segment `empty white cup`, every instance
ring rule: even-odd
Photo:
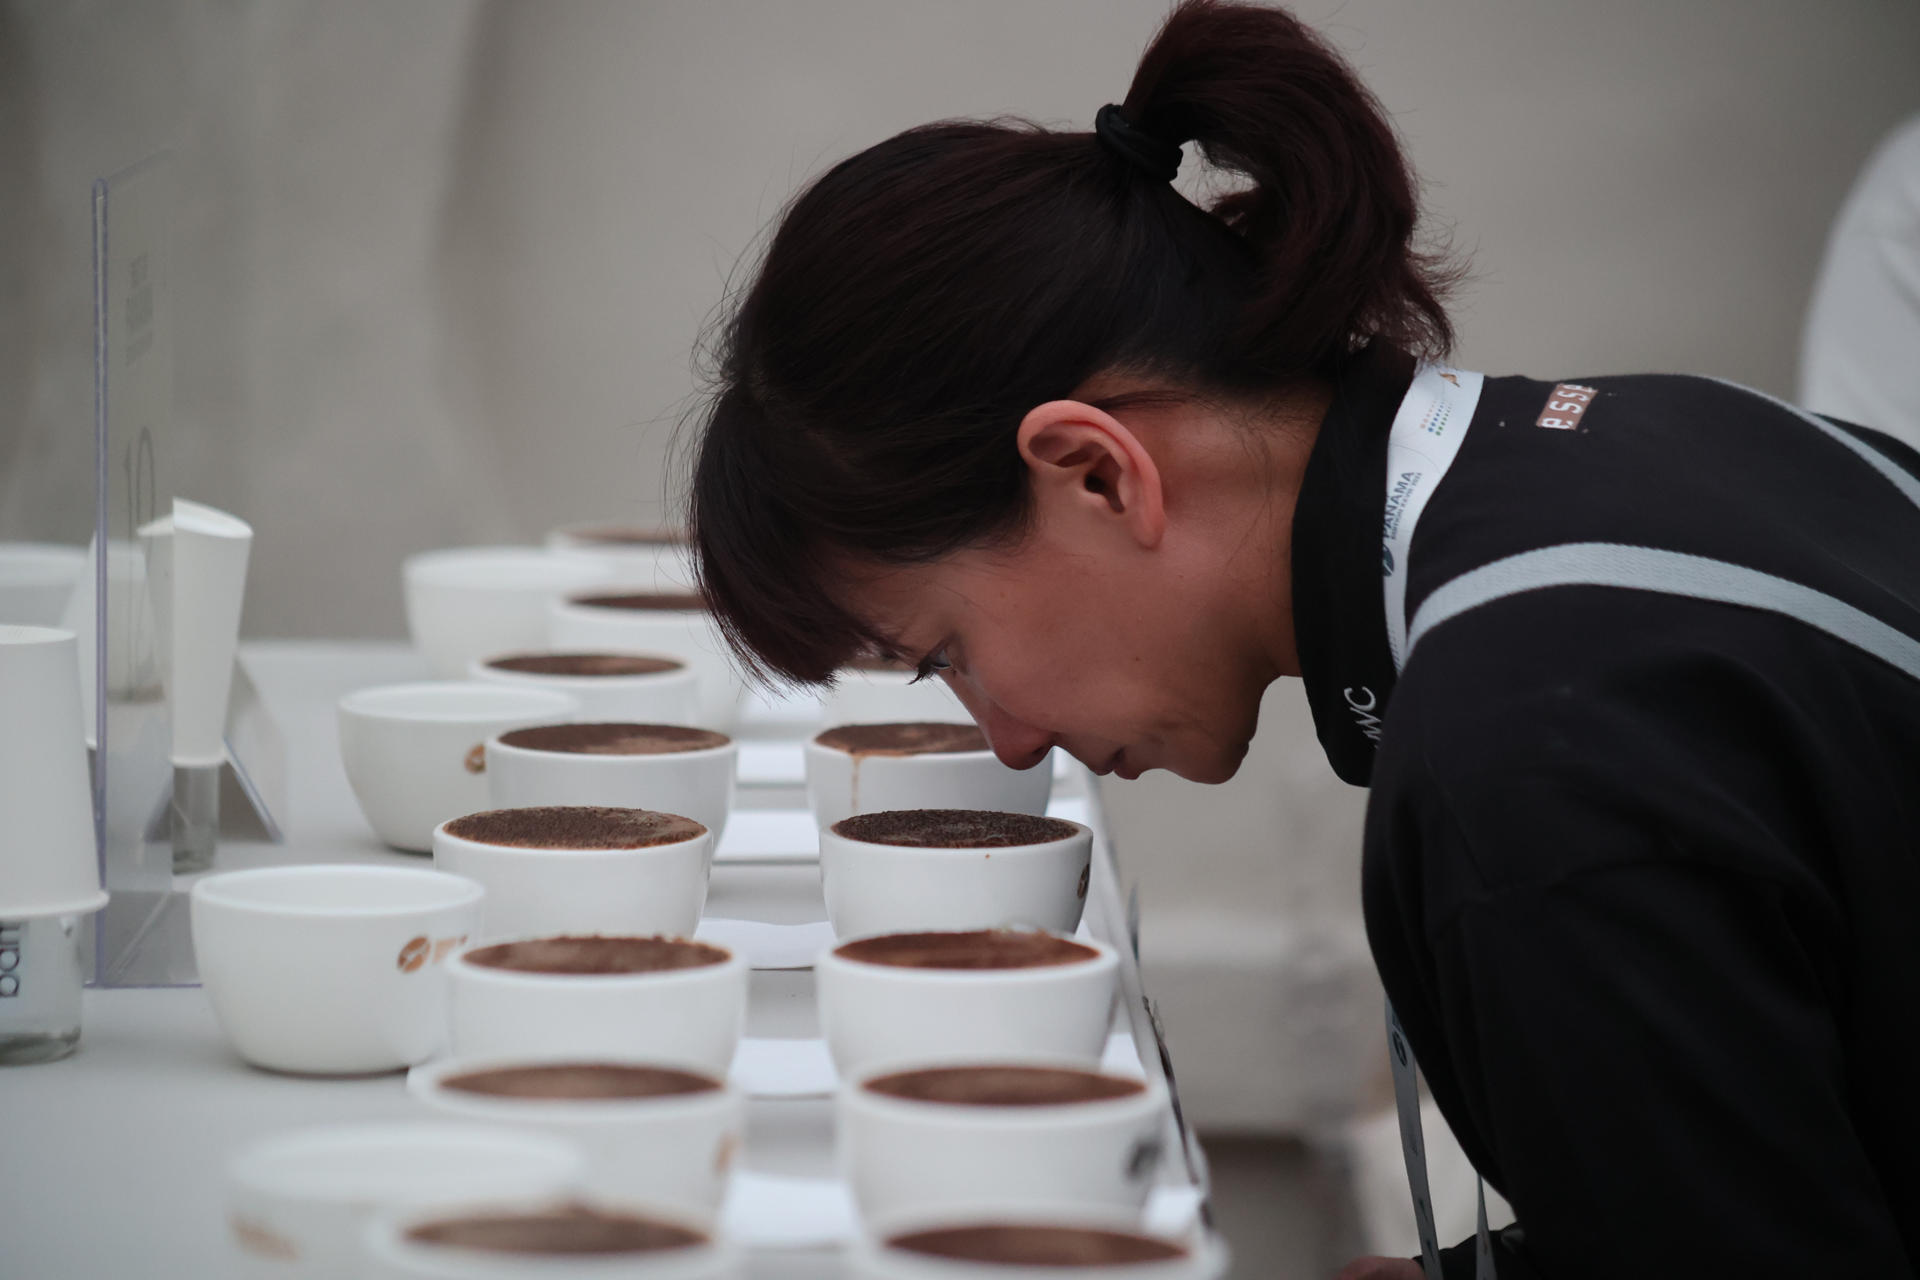
[[[473,947],[454,956],[449,971],[451,983],[450,1049],[460,1055],[616,1057],[684,1066],[725,1076],[744,1029],[749,973],[746,957],[725,947],[712,947],[723,959],[694,968],[626,973],[557,973],[516,971],[476,963],[473,956],[485,948]]]
[[[666,654],[680,659],[693,670],[698,688],[698,704],[693,724],[729,732],[737,720],[745,687],[711,614],[696,597],[679,593],[656,594],[631,588],[586,593],[576,592],[552,605],[547,643],[552,649],[580,651],[606,650]],[[650,608],[606,603],[605,601],[656,601]]]
[[[443,823],[433,833],[434,866],[476,880],[489,889],[480,927],[484,937],[501,938],[563,933],[688,934],[697,926],[706,897],[714,840],[711,830],[681,817],[625,808],[616,816],[606,815],[620,826],[588,831],[560,844],[515,843],[501,833],[487,834],[483,825],[501,820],[522,822],[583,817],[577,807],[555,806],[482,811]],[[655,827],[664,824],[694,829],[688,835],[657,844],[639,843],[656,837]]]
[[[340,864],[277,867],[213,874],[193,884],[190,903],[191,934],[201,980],[225,1035],[244,1059],[258,1066],[299,1073],[358,1074],[408,1067],[438,1053],[446,1040],[446,959],[475,930],[485,889],[470,879],[435,870]]]
[[[1085,1206],[1070,1208],[1026,1205],[1009,1198],[990,1208],[896,1215],[868,1220],[848,1251],[849,1275],[854,1280],[1225,1280],[1230,1263],[1230,1252],[1217,1236],[1194,1230],[1171,1236],[1148,1230],[1134,1212]],[[1102,1264],[1050,1265],[965,1261],[902,1248],[902,1238],[929,1231],[980,1226],[1081,1228],[1152,1238],[1180,1250],[1177,1255],[1160,1260]]]
[[[717,843],[723,835],[736,790],[738,745],[722,734],[714,745],[695,745],[691,749],[629,753],[618,749],[621,739],[650,734],[668,739],[714,733],[671,724],[588,722],[558,727],[535,727],[496,736],[487,743],[487,781],[490,804],[496,808],[562,805],[584,805],[641,808],[682,814],[706,825]]]
[[[434,830],[442,821],[488,807],[484,745],[493,735],[517,727],[575,720],[579,706],[571,696],[553,691],[469,682],[448,682],[382,686],[349,693],[338,703],[338,727],[343,764],[359,805],[380,840],[398,849],[420,852],[431,850]]]
[[[1099,1062],[1107,1039],[1118,972],[1117,952],[1101,941],[1072,939],[1090,955],[1069,962],[1017,968],[943,968],[909,967],[853,959],[845,952],[863,940],[853,939],[822,951],[815,963],[819,1019],[832,1058],[842,1077],[885,1064],[1045,1056],[1091,1064]]]
[[[897,1066],[865,1071],[842,1084],[837,1103],[838,1161],[863,1216],[880,1217],[933,1210],[981,1208],[1008,1201],[1037,1206],[1107,1206],[1138,1211],[1144,1206],[1159,1166],[1169,1111],[1164,1085],[1107,1075],[1075,1063],[1032,1058],[988,1064],[930,1063],[917,1068],[956,1067],[1085,1077],[1118,1095],[1088,1100],[996,1105],[892,1096],[869,1087],[875,1082],[901,1078]]]
[[[717,1234],[713,1220],[681,1213],[670,1207],[623,1201],[594,1202],[584,1206],[594,1212],[637,1216],[651,1222],[676,1225],[697,1234],[697,1241],[678,1247],[628,1253],[540,1253],[450,1246],[409,1238],[413,1229],[467,1216],[487,1218],[545,1212],[576,1212],[583,1206],[497,1201],[479,1202],[427,1212],[382,1213],[372,1218],[363,1237],[364,1280],[738,1280],[740,1263],[737,1250]]]
[[[1051,752],[1035,767],[1018,771],[1003,765],[990,749],[930,752],[907,755],[853,752],[821,744],[818,734],[804,745],[804,760],[807,794],[816,821],[823,829],[853,814],[902,809],[982,809],[1034,814],[1045,813],[1052,788]]]
[[[609,580],[610,568],[599,561],[556,555],[538,547],[461,547],[407,556],[402,566],[406,613],[412,641],[443,679],[460,679],[474,660],[509,652],[546,648],[548,610],[553,602],[569,592],[587,589]]]
[[[97,860],[92,789],[83,728],[76,637],[71,631],[41,626],[0,625],[0,813],[4,813],[4,870],[0,872],[0,920],[92,913],[106,904]]]
[[[1060,832],[1056,838],[1003,846],[954,843],[936,848],[860,838],[859,831],[894,815],[874,813],[843,820],[820,831],[820,866],[827,913],[837,935],[846,937],[885,932],[1030,926],[1070,935],[1079,926],[1090,879],[1092,831],[1080,823],[1036,815],[1006,815],[1011,823],[1043,824]],[[938,812],[908,811],[908,815],[938,819]]]
[[[226,1175],[229,1228],[252,1276],[331,1280],[357,1275],[366,1224],[378,1209],[422,1209],[484,1198],[546,1199],[569,1196],[582,1188],[586,1163],[580,1151],[558,1137],[476,1125],[427,1122],[332,1126],[282,1133],[249,1145],[230,1161]]]
[[[667,655],[541,652],[493,655],[470,664],[470,679],[516,687],[545,688],[575,697],[583,720],[690,724],[697,713],[697,685],[693,671],[681,660]],[[618,671],[618,663],[673,662],[671,669],[646,672]],[[580,665],[582,661],[616,668],[595,673],[545,669],[569,662]]]
[[[60,626],[73,593],[80,588],[89,560],[85,547],[29,542],[0,542],[0,625]],[[94,586],[89,579],[84,586],[89,590]]]
[[[445,1059],[413,1068],[407,1079],[409,1093],[437,1112],[470,1121],[510,1126],[569,1140],[587,1156],[584,1187],[595,1196],[676,1206],[707,1215],[717,1214],[744,1138],[745,1100],[741,1092],[713,1073],[698,1073],[711,1087],[691,1092],[639,1097],[544,1097],[508,1096],[448,1086],[447,1081],[510,1069],[565,1070],[568,1064],[526,1057],[496,1056]],[[587,1066],[650,1069],[659,1064],[622,1059],[595,1059]]]

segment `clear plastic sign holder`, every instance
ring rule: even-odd
[[[164,152],[94,184],[92,199],[94,265],[96,462],[93,605],[82,642],[82,686],[90,712],[96,830],[109,905],[93,919],[92,982],[101,986],[181,986],[195,981],[185,886],[176,879],[169,816],[173,782],[166,642],[157,629],[171,611],[154,605],[143,532],[171,510],[171,496],[192,479],[165,474],[172,413],[171,228],[175,174]],[[278,842],[286,786],[285,745],[276,726],[239,668],[228,721],[228,774],[243,803],[225,809],[235,820],[253,817],[257,834]]]

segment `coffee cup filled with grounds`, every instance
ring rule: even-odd
[[[898,809],[982,809],[1044,815],[1052,787],[1051,754],[1029,770],[1014,770],[998,761],[980,730],[973,724],[934,722],[837,725],[818,734],[804,746],[804,762],[808,798],[817,823],[824,829],[851,815]]]
[[[636,589],[665,594],[686,594],[696,591],[697,581],[691,548],[685,533],[675,528],[607,522],[564,526],[548,532],[545,544],[552,553],[605,566],[617,580]]]
[[[369,1227],[363,1241],[370,1279],[379,1280],[733,1280],[739,1275],[737,1253],[718,1236],[711,1217],[695,1217],[665,1207],[620,1200],[478,1203],[455,1209],[380,1215]]]
[[[505,1126],[572,1142],[586,1157],[583,1186],[592,1195],[681,1207],[702,1214],[717,1214],[744,1137],[745,1097],[716,1073],[634,1059],[488,1056],[444,1059],[414,1068],[407,1077],[408,1092],[434,1111],[466,1121]]]
[[[1044,1057],[1092,1065],[1099,1061],[1107,1040],[1118,969],[1117,953],[1107,944],[1035,930],[995,929],[881,934],[844,941],[820,953],[815,964],[819,1019],[830,1053],[842,1077],[886,1065]]]
[[[580,707],[580,720],[631,721],[690,724],[697,712],[697,686],[694,672],[680,659],[665,655],[618,652],[560,652],[544,650],[501,654],[475,660],[468,671],[471,680],[508,686],[548,689],[574,696]]]
[[[1091,879],[1092,829],[1076,822],[1027,813],[969,809],[919,809],[869,812],[847,817],[820,832],[820,866],[827,913],[837,935],[848,937],[880,932],[992,928],[1019,925],[1072,933],[1079,925]]]
[[[433,833],[434,866],[477,880],[488,888],[481,933],[495,938],[566,931],[689,934],[696,928],[705,902],[714,838],[705,824],[678,814],[626,807],[565,805],[483,810],[442,823]]]
[[[1161,1083],[1097,1070],[1073,1062],[1032,1058],[872,1068],[843,1082],[837,1101],[838,1162],[865,1217],[980,1207],[1009,1201],[1034,1206],[1106,1206],[1137,1211],[1144,1206],[1169,1137],[1171,1115]]]
[[[725,1077],[744,1027],[749,970],[745,957],[728,948],[679,936],[563,934],[485,943],[454,954],[449,965],[451,1050],[455,1055],[609,1058],[688,1068]]]
[[[719,842],[733,803],[737,770],[738,747],[728,735],[682,724],[629,722],[597,722],[533,727],[498,735],[487,744],[487,773],[490,801],[495,808],[562,805],[616,806],[669,811],[685,815],[705,825]]]
[[[725,732],[735,727],[745,686],[704,598],[694,593],[611,588],[573,595],[554,604],[549,616],[549,645],[556,650],[605,650],[667,655],[683,662],[694,672],[697,688],[697,706],[691,723]]]
[[[1220,1238],[1198,1229],[1169,1235],[1143,1228],[1137,1213],[1085,1206],[1062,1208],[1024,1205],[1008,1199],[992,1209],[892,1215],[869,1219],[850,1251],[850,1275],[858,1280],[1110,1280],[1224,1280],[1231,1258]]]

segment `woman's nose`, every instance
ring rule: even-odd
[[[963,681],[950,680],[949,684],[976,722],[999,760],[1011,768],[1023,770],[1039,764],[1054,743],[1052,735],[1009,715]]]

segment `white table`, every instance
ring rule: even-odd
[[[224,1221],[225,1163],[240,1146],[282,1130],[325,1123],[423,1118],[398,1074],[352,1079],[295,1077],[249,1068],[229,1050],[198,987],[88,990],[80,1052],[63,1062],[0,1071],[0,1276],[65,1280],[156,1275],[222,1280],[244,1272]],[[289,794],[285,844],[223,842],[215,869],[316,861],[421,862],[378,845],[364,825],[338,760],[332,702],[351,688],[425,677],[420,659],[398,645],[276,643],[248,646],[246,661],[288,742]],[[825,920],[816,866],[805,850],[805,796],[798,780],[798,744],[812,728],[807,704],[756,705],[742,730],[743,762],[737,814],[715,866],[706,915],[794,926]],[[844,1211],[844,1190],[833,1179],[831,1100],[809,1097],[756,1097],[750,1102],[743,1168],[724,1223],[748,1239],[774,1222],[833,1236]],[[1070,763],[1056,772],[1054,812],[1088,821],[1097,835],[1085,929],[1122,952],[1122,987],[1108,1063],[1163,1079],[1096,793],[1083,769]],[[781,969],[753,973],[746,1035],[755,1040],[817,1040],[811,970]],[[1198,1143],[1172,1140],[1152,1210],[1172,1223],[1199,1205],[1205,1180]],[[829,1244],[794,1245],[749,1249],[749,1276],[797,1280],[841,1275],[839,1249]]]

